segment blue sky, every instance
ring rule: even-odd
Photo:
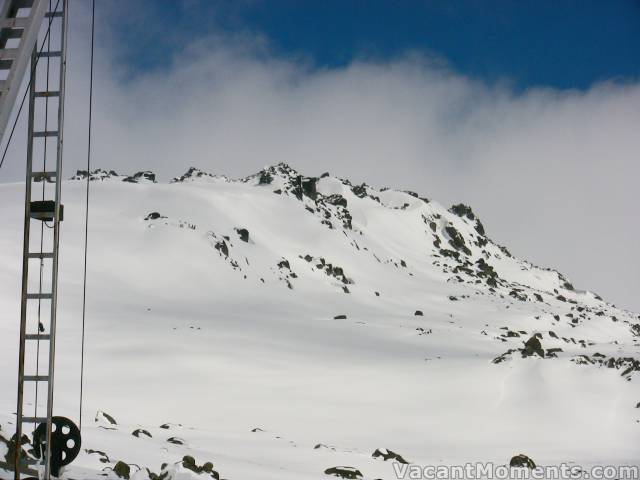
[[[258,0],[230,1],[208,0],[138,0],[135,14],[122,16],[131,0],[116,0],[122,3],[122,9],[109,4],[111,12],[119,12],[111,26],[116,28],[115,43],[119,44],[120,60],[129,67],[131,73],[159,69],[191,42],[212,33],[260,35],[268,41],[270,52],[282,57],[300,59],[319,69],[341,67],[357,59],[382,61],[396,58],[408,52],[418,52],[438,58],[457,72],[489,83],[506,82],[517,90],[538,86],[585,89],[603,80],[633,81],[640,77],[637,49],[640,44],[640,0],[499,0],[352,1],[338,0],[308,1],[283,0],[263,1]]]

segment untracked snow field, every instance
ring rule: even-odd
[[[463,465],[471,461],[508,465],[512,456],[523,453],[540,465],[640,465],[640,320],[637,314],[620,310],[557,273],[518,259],[494,242],[472,210],[461,205],[449,209],[410,192],[373,188],[328,176],[307,178],[282,163],[239,181],[193,170],[169,183],[155,183],[150,174],[127,177],[101,171],[93,173],[89,233],[83,433],[83,452],[63,473],[63,478],[121,478],[113,469],[119,460],[129,465],[131,478],[215,478],[237,480],[328,479],[331,467],[351,466],[366,479],[395,479],[394,459],[373,458],[374,451],[392,451],[416,465]],[[55,413],[78,421],[79,405],[85,174],[63,183],[64,219],[61,236]],[[0,197],[0,461],[7,453],[6,441],[14,433],[24,185],[1,184]],[[215,472],[196,473],[181,463],[187,454],[199,465],[211,461]],[[30,264],[33,286],[37,288],[38,260]],[[30,331],[36,329],[36,302],[31,306]],[[35,408],[30,390],[28,410]],[[0,469],[0,479],[13,475]]]

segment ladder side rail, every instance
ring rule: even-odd
[[[51,455],[51,436],[54,398],[54,378],[56,335],[59,252],[61,201],[61,192],[62,182],[60,178],[62,171],[63,149],[64,104],[65,96],[68,17],[68,0],[62,0],[61,39],[60,49],[61,53],[59,69],[59,89],[57,125],[58,133],[56,151],[56,172],[58,176],[55,185],[55,199],[53,245],[52,274],[52,292],[50,322],[49,367],[48,397],[47,404],[47,434],[45,470],[45,480],[50,479]]]
[[[33,0],[26,27],[23,32],[18,49],[19,53],[12,63],[7,77],[4,84],[5,89],[0,96],[0,139],[3,136],[16,100],[20,86],[30,60],[31,52],[36,44],[41,25],[48,6],[47,0]],[[14,7],[22,3],[18,0],[5,0],[1,18],[4,20]]]
[[[29,105],[28,118],[29,127],[28,132],[27,157],[25,192],[25,213],[24,224],[22,281],[20,327],[20,339],[18,369],[18,397],[17,401],[16,438],[17,443],[14,455],[14,480],[20,480],[20,471],[21,451],[20,442],[23,432],[24,378],[25,374],[25,350],[28,297],[28,281],[30,238],[31,215],[30,210],[32,190],[33,146],[33,131],[35,108],[34,102],[30,101]],[[32,101],[35,90],[37,47],[35,43],[32,48],[30,81],[30,96]]]
[[[11,7],[12,6],[12,2],[8,0],[4,0],[4,1],[0,7],[0,19],[5,19],[9,17],[10,6]]]
[[[16,10],[20,7],[19,3],[14,0],[4,0],[0,8],[0,19],[11,18]]]

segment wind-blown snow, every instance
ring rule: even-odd
[[[129,177],[103,171],[93,174],[90,226],[85,407],[82,454],[67,470],[68,478],[94,478],[120,460],[159,472],[164,461],[170,478],[200,477],[176,462],[191,454],[199,465],[210,460],[223,479],[326,479],[325,470],[342,464],[358,468],[366,478],[394,478],[392,462],[371,458],[375,449],[389,449],[420,465],[460,464],[477,461],[507,464],[512,456],[523,452],[540,465],[640,464],[639,387],[638,316],[615,308],[591,292],[575,289],[560,273],[532,266],[493,242],[472,210],[462,205],[448,209],[411,192],[377,189],[328,176],[308,178],[281,164],[244,179],[232,180],[191,169],[168,184],[155,183],[151,172]],[[56,413],[77,419],[84,181],[81,172],[64,185],[65,216],[62,243],[56,398]],[[6,226],[0,234],[0,289],[1,435],[8,438],[13,431],[23,184],[0,185],[0,209]],[[115,417],[117,426],[92,421],[98,409]],[[152,437],[131,435],[138,428],[148,430]],[[149,478],[143,469],[134,478]],[[177,437],[184,445],[166,441]]]

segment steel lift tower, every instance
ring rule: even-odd
[[[16,433],[12,443],[14,465],[1,465],[14,471],[15,480],[20,480],[21,473],[46,479],[58,476],[60,467],[72,461],[80,450],[80,436],[77,427],[68,419],[53,416],[56,319],[60,223],[63,219],[63,207],[61,203],[61,169],[62,165],[68,0],[5,0],[0,9],[0,135],[4,135],[28,66],[29,70],[28,97],[28,118],[21,303]],[[32,433],[30,451],[24,451],[29,440],[24,431]],[[46,413],[38,416],[38,407]]]

